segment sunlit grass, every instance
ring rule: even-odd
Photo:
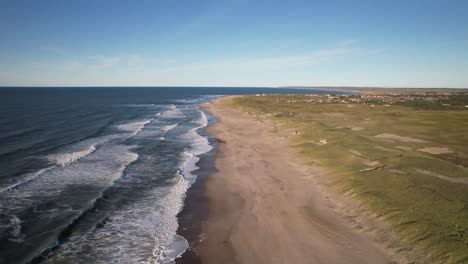
[[[468,111],[434,110],[416,110],[407,106],[382,106],[331,104],[311,104],[303,102],[286,102],[277,100],[287,98],[287,94],[279,96],[261,96],[239,97],[225,103],[260,115],[269,114],[271,120],[278,123],[278,127],[271,130],[276,133],[282,133],[290,139],[290,143],[298,150],[299,155],[309,163],[329,168],[333,172],[327,180],[327,184],[364,202],[374,214],[387,220],[395,231],[401,238],[425,251],[429,259],[438,263],[468,263],[468,184],[454,183],[428,174],[421,173],[421,169],[445,177],[461,179],[468,178]],[[375,136],[380,134],[390,134],[422,140],[426,142],[408,142],[392,139],[382,139]],[[446,147],[453,153],[431,154],[417,150],[426,147]],[[288,133],[296,130],[300,135]]]

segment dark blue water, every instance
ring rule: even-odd
[[[176,216],[182,207],[186,190],[196,178],[198,156],[212,149],[207,140],[199,134],[212,118],[200,109],[199,105],[221,95],[236,94],[279,93],[307,93],[311,91],[292,89],[254,88],[130,88],[0,88],[0,263],[97,263],[170,263],[173,257],[186,247],[186,241],[175,234],[178,226]]]

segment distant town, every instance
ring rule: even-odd
[[[350,88],[345,90],[340,89],[330,90],[330,94],[308,94],[304,96],[293,95],[276,99],[277,101],[297,102],[305,102],[313,104],[357,104],[374,106],[379,105],[391,106],[392,105],[403,105],[423,109],[436,109],[459,110],[468,110],[468,90],[464,89],[395,89],[374,88],[376,89],[367,88],[359,89],[361,91],[350,91],[355,89]],[[338,94],[344,91],[353,92],[349,94]]]

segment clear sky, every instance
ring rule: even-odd
[[[295,1],[199,0],[195,1],[171,0],[89,0],[68,1],[64,0],[0,0],[0,86],[261,86],[309,85],[316,86],[460,87],[468,88],[468,1],[426,0]]]

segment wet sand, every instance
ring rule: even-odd
[[[386,263],[390,262],[366,235],[355,230],[342,217],[335,213],[329,201],[317,185],[307,178],[313,177],[288,146],[286,141],[269,132],[271,126],[266,122],[261,122],[252,118],[245,113],[224,106],[217,100],[205,108],[220,121],[207,130],[220,141],[215,166],[219,172],[207,177],[205,195],[208,201],[209,214],[202,224],[202,238],[196,249],[203,263],[213,264],[226,263]]]

